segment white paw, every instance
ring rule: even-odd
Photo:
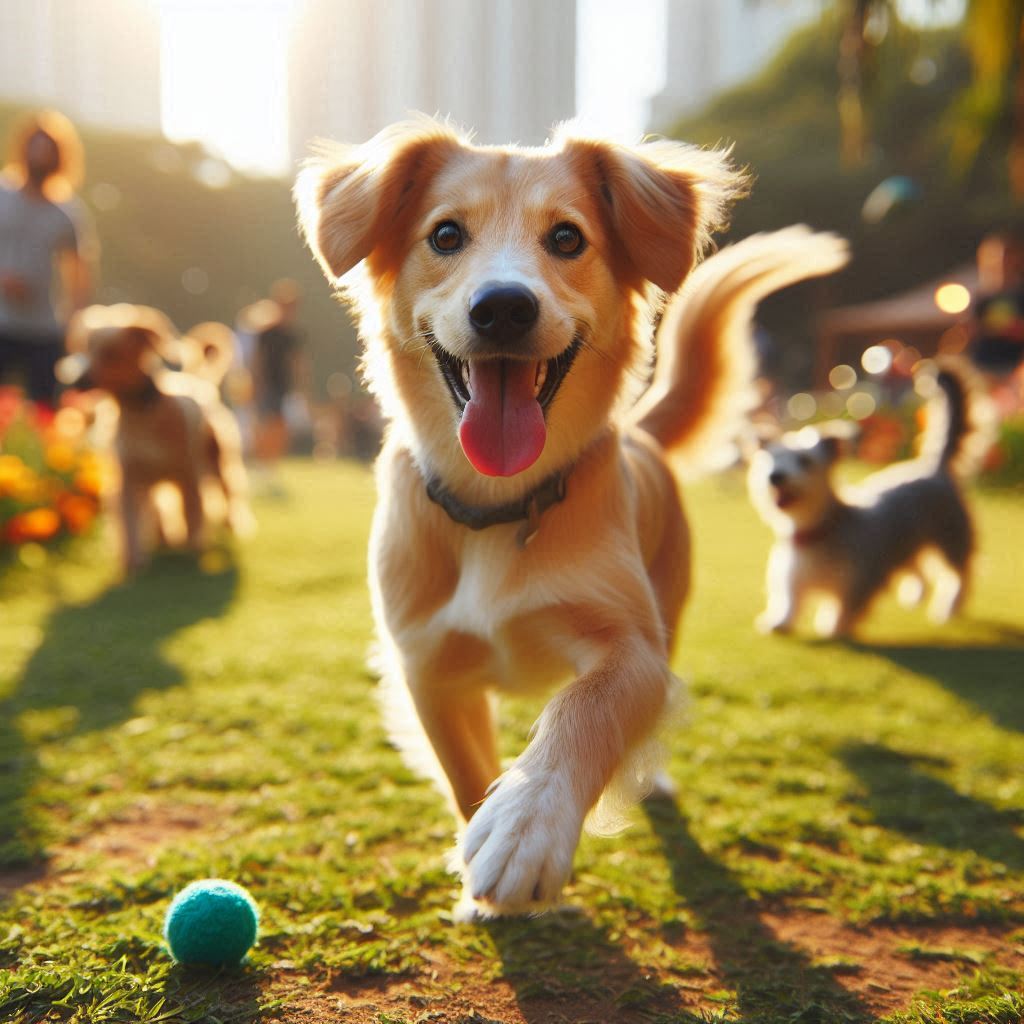
[[[771,615],[766,611],[757,616],[755,620],[755,627],[761,634],[780,633],[785,633],[790,631],[791,627],[791,622],[785,617],[780,617],[777,615]]]
[[[905,608],[917,607],[923,600],[925,589],[924,582],[919,575],[910,573],[902,576],[897,587],[897,598],[900,605]]]
[[[465,890],[463,906],[472,901],[481,917],[537,911],[555,901],[569,877],[585,813],[565,781],[556,772],[540,775],[515,766],[505,773],[469,823],[461,844],[461,867]]]

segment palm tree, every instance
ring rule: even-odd
[[[954,110],[952,158],[954,167],[964,172],[975,162],[984,144],[1002,124],[1010,125],[1009,176],[1014,196],[1024,199],[1024,0],[965,0],[962,37],[973,67],[973,80]],[[837,101],[841,133],[841,156],[846,166],[858,166],[864,161],[870,136],[865,100],[865,87],[870,81],[875,49],[884,36],[887,25],[899,16],[900,0],[832,0],[841,24],[837,68],[839,81]]]
[[[985,141],[1003,124],[1008,124],[1010,135],[1008,159],[1010,185],[1015,198],[1024,198],[1024,0],[968,0],[964,21],[964,41],[973,65],[973,80],[958,104],[954,134],[953,158],[956,166],[964,170],[975,161]]]

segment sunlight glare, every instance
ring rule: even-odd
[[[173,141],[198,140],[240,170],[265,174],[281,174],[289,168],[288,125],[288,29],[296,0],[156,0],[160,14],[161,36],[161,113],[164,134]]]

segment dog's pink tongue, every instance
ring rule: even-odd
[[[536,367],[532,362],[502,359],[469,362],[471,399],[464,411],[459,431],[459,438],[466,456],[479,472],[492,476],[511,476],[528,468],[541,455],[546,439],[546,427],[542,410],[534,394]]]

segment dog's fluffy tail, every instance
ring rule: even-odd
[[[994,438],[994,416],[992,406],[978,377],[962,359],[946,358],[937,361],[934,376],[926,371],[923,390],[929,393],[926,408],[926,426],[921,442],[921,458],[936,468],[943,468],[959,477],[966,477],[977,471]]]
[[[230,368],[235,356],[235,343],[234,334],[230,327],[220,322],[209,321],[195,325],[180,342],[181,360],[183,370],[219,386]]]
[[[629,424],[645,431],[673,456],[683,475],[695,475],[721,465],[726,450],[757,400],[753,385],[758,365],[750,328],[756,304],[773,292],[800,281],[834,272],[846,264],[850,255],[845,240],[831,233],[817,233],[800,224],[772,233],[754,235],[717,253],[698,267],[667,308],[657,335],[657,359],[651,384],[629,415]]]

